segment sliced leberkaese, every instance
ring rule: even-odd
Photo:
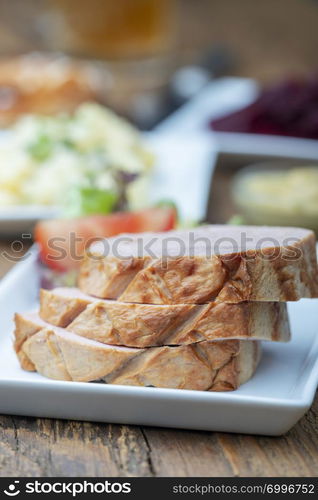
[[[88,382],[99,381],[112,384],[159,387],[209,391],[224,391],[233,390],[248,380],[254,373],[260,357],[260,344],[256,341],[248,341],[232,340],[207,342],[175,347],[156,347],[145,349],[140,349],[106,345],[77,335],[64,329],[47,324],[35,313],[16,315],[15,348],[23,368],[35,371],[51,379]]]
[[[59,327],[63,327],[81,336],[107,344],[144,348],[153,346],[190,344],[207,340],[227,339],[232,338],[240,339],[263,340],[286,342],[290,339],[290,332],[286,304],[270,302],[244,302],[236,304],[230,304],[218,302],[212,302],[205,304],[153,305],[126,303],[112,300],[98,299],[84,294],[75,288],[57,288],[53,290],[41,290],[40,299],[40,317],[49,323]]]
[[[186,231],[171,231],[163,233],[124,234],[94,243],[90,248],[82,263],[79,279],[79,287],[85,293],[102,298],[115,299],[125,302],[160,304],[204,303],[215,300],[231,303],[246,301],[294,301],[304,297],[318,297],[318,273],[314,232],[305,229],[273,227],[217,225],[209,225]]]

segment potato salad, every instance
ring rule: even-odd
[[[27,115],[18,120],[12,127],[1,133],[0,140],[0,208],[15,205],[48,205],[61,207],[67,215],[73,216],[98,213],[107,213],[117,210],[140,208],[145,200],[143,189],[153,162],[152,155],[145,145],[138,131],[128,123],[105,107],[91,103],[84,103],[72,115],[64,114],[48,117],[33,115]]]

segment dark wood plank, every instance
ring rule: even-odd
[[[188,431],[184,430],[175,430],[149,428],[145,428],[144,432],[147,437],[151,453],[151,459],[154,471],[156,476],[171,476],[184,477],[193,476],[222,477],[233,476],[233,470],[231,465],[227,459],[218,440],[218,433]]]
[[[71,477],[92,476],[153,476],[149,447],[142,431],[137,427],[129,426],[94,424],[53,420],[3,416],[0,420],[0,476],[67,476]]]
[[[317,476],[318,468],[318,420],[317,416],[318,408],[318,397],[316,397],[314,404],[309,412],[301,419],[299,423],[284,436],[280,437],[267,437],[247,436],[224,434],[220,434],[219,437],[223,449],[237,476],[277,476],[281,477],[292,476],[294,477],[299,476],[304,477]]]
[[[29,241],[26,242],[21,240],[17,244],[15,240],[11,242],[0,241],[0,279],[23,257],[23,255],[27,252],[31,245]]]
[[[309,412],[301,419],[299,423],[284,436],[276,437],[253,436],[219,433],[197,432],[171,430],[159,430],[147,428],[144,431],[148,439],[153,467],[156,475],[161,476],[207,476],[211,477],[234,476],[243,476],[260,477],[277,476],[282,477],[291,476],[295,477],[300,476],[306,477],[317,476],[318,470],[318,395],[314,404]]]
[[[220,477],[245,476],[260,477],[277,476],[281,477],[318,476],[318,396],[312,408],[290,432],[281,437],[269,437],[150,428],[140,428],[136,426],[97,424],[6,416],[0,417],[0,476],[68,476],[72,477],[93,476],[120,476],[124,477],[175,476],[179,477],[196,476]]]

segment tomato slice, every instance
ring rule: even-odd
[[[73,219],[61,219],[42,221],[37,224],[34,231],[34,239],[39,244],[40,250],[40,255],[43,262],[51,268],[58,271],[67,271],[78,267],[86,247],[90,245],[94,239],[114,236],[123,233],[134,233],[151,231],[155,232],[168,231],[175,227],[177,218],[175,209],[172,207],[158,207],[136,212],[119,212],[105,216],[101,215],[84,217]]]

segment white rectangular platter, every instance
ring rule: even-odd
[[[191,391],[105,385],[96,383],[81,383],[53,381],[34,373],[25,372],[21,370],[12,348],[13,314],[17,311],[21,312],[36,308],[39,285],[39,272],[36,265],[37,253],[34,247],[26,259],[16,265],[0,284],[0,413],[31,416],[130,424],[267,435],[279,435],[289,430],[311,405],[318,384],[318,300],[304,300],[289,305],[294,340],[287,344],[264,343],[262,360],[255,376],[237,391],[224,393],[210,393]]]

